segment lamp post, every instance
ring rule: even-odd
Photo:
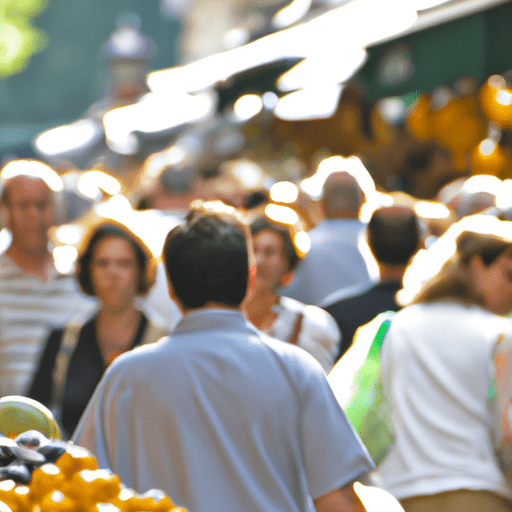
[[[124,14],[118,18],[117,26],[103,46],[100,55],[107,66],[107,78],[108,84],[106,96],[88,108],[85,116],[72,123],[55,127],[40,133],[33,140],[34,149],[42,159],[61,171],[72,169],[84,170],[97,166],[108,171],[122,170],[124,176],[136,172],[140,164],[136,155],[128,157],[116,153],[107,146],[102,120],[105,114],[114,108],[134,103],[149,90],[146,85],[146,77],[150,62],[156,54],[156,45],[151,39],[140,32],[140,18],[134,14]]]
[[[89,109],[89,115],[96,116],[101,116],[108,110],[117,106],[133,103],[143,94],[149,91],[146,84],[146,76],[149,70],[149,64],[156,54],[156,45],[152,40],[140,32],[140,18],[134,14],[126,14],[119,17],[116,28],[102,48],[100,56],[107,65],[109,85],[107,96]]]

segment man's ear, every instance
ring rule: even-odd
[[[248,290],[254,289],[256,282],[256,265],[254,264],[249,266],[248,285]]]
[[[8,207],[4,204],[0,204],[0,211],[2,223],[2,225],[8,229],[10,229],[10,211]]]
[[[282,276],[280,280],[280,286],[283,287],[289,285],[293,278],[293,271],[290,271]]]

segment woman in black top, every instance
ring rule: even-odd
[[[125,226],[108,220],[91,230],[77,266],[77,279],[84,293],[99,298],[100,307],[96,314],[84,323],[72,319],[64,328],[54,329],[49,335],[28,393],[30,397],[53,409],[63,430],[63,437],[71,436],[97,384],[108,366],[118,355],[141,344],[155,341],[169,333],[150,322],[134,303],[135,298],[148,292],[155,280],[155,261],[145,244]]]

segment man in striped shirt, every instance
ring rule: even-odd
[[[54,223],[54,192],[63,186],[60,178],[51,168],[36,160],[13,160],[4,167],[0,176],[3,182],[0,199],[0,207],[3,224],[10,231],[12,238],[10,246],[0,257],[0,396],[24,394],[28,387],[47,333],[53,325],[62,324],[80,312],[90,311],[92,303],[81,295],[73,277],[61,274],[55,268],[52,254],[49,248],[49,229]]]

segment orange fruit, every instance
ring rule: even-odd
[[[33,512],[81,512],[85,510],[81,503],[66,496],[60,491],[56,490],[46,495],[38,504],[33,506]]]
[[[64,480],[64,476],[60,469],[54,464],[47,463],[32,472],[32,479],[29,485],[31,500],[36,501],[41,500],[45,495],[54,490],[59,490]]]
[[[93,505],[85,511],[83,512],[124,512],[124,511],[113,505],[109,503],[98,503]]]
[[[142,495],[141,497],[146,498],[151,498],[154,503],[154,508],[150,509],[150,510],[158,512],[167,512],[172,509],[174,505],[170,499],[163,491],[156,489],[151,489]]]
[[[19,512],[28,512],[32,510],[32,504],[30,501],[30,491],[28,487],[23,485],[17,485],[12,492],[14,494],[18,507]]]
[[[15,495],[13,491],[17,484],[12,480],[5,480],[0,482],[0,502],[4,503],[11,508],[13,512],[17,512],[18,508],[18,502]]]
[[[118,496],[121,489],[121,483],[118,476],[107,470],[83,470],[76,473],[63,485],[62,489],[65,494],[86,504],[103,503],[108,503],[114,498]]]
[[[143,494],[139,494],[129,488],[123,488],[117,497],[112,499],[112,503],[118,507],[123,512],[182,512],[187,512],[186,508],[176,507],[169,498],[163,491],[156,489],[152,489]]]
[[[181,510],[175,508],[170,498],[161,491],[153,489],[143,494],[139,494],[130,489],[123,489],[117,499],[112,500],[112,503],[119,507],[124,512],[138,512],[142,511],[147,512],[167,512],[177,510]]]
[[[32,504],[29,495],[29,488],[26,486],[18,485],[12,480],[5,480],[0,483],[0,502],[7,506],[14,512],[32,512]]]
[[[65,453],[61,455],[55,463],[55,464],[62,472],[65,478],[68,478],[75,473],[86,469],[89,470],[95,470],[99,468],[96,460],[90,452],[84,448],[75,445],[70,442]]]
[[[15,512],[7,504],[1,501],[0,502],[0,512]]]
[[[112,498],[111,503],[115,505],[124,511],[128,511],[129,502],[132,497],[136,495],[135,491],[131,489],[122,486],[120,491],[116,497]]]

